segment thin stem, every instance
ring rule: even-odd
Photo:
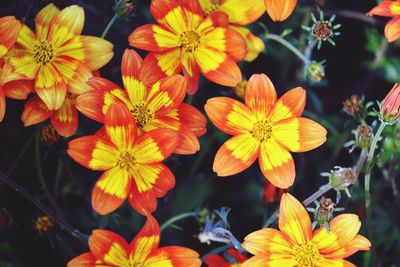
[[[195,217],[197,216],[197,212],[189,212],[187,213],[183,213],[175,216],[169,219],[161,225],[160,229],[160,233],[161,232],[176,222],[183,219],[191,217]]]
[[[0,173],[0,180],[11,187],[44,213],[52,219],[63,228],[67,231],[74,237],[81,241],[83,244],[87,245],[87,241],[88,237],[87,236],[71,226],[66,222],[55,214],[52,210],[48,208],[42,203],[22,187],[15,182],[9,177],[1,172]]]
[[[33,134],[27,141],[23,147],[20,152],[17,156],[17,157],[6,173],[7,175],[11,175],[14,171],[16,167],[17,167],[19,162],[22,158],[26,151],[33,141],[35,135]]]
[[[40,141],[39,132],[37,132],[35,139],[35,149],[36,165],[37,173],[41,186],[42,187],[44,191],[46,196],[54,210],[56,210],[60,214],[60,210],[56,202],[50,193],[45,180],[42,167],[40,153]]]
[[[365,177],[365,181],[364,185],[365,189],[365,205],[367,216],[367,222],[368,236],[371,241],[372,239],[372,228],[371,221],[372,223],[371,201],[370,186],[371,174],[373,166],[373,163],[375,151],[377,147],[378,142],[383,131],[386,126],[386,123],[382,122],[381,123],[373,139],[368,153],[367,166]]]
[[[118,16],[116,13],[111,19],[104,30],[101,36],[102,39],[104,39],[107,35],[111,28],[115,22],[117,20]]]
[[[310,205],[312,203],[327,192],[332,188],[329,184],[327,184],[325,185],[320,187],[320,189],[314,193],[309,197],[302,202],[303,205],[306,206]]]
[[[275,34],[270,34],[268,33],[264,35],[265,40],[266,39],[273,40],[283,45],[295,54],[298,58],[302,60],[305,65],[307,65],[311,62],[310,61],[305,55],[289,42],[280,36]]]

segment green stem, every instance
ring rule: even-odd
[[[266,39],[273,40],[283,45],[295,54],[298,58],[302,60],[305,65],[307,65],[311,62],[310,61],[305,55],[289,42],[280,36],[275,34],[270,34],[268,33],[264,35],[265,40]]]
[[[161,225],[160,229],[160,233],[161,232],[176,222],[183,219],[191,217],[195,217],[197,216],[197,212],[186,212],[188,213],[183,213],[175,216],[169,219]]]
[[[28,148],[31,144],[34,138],[34,133],[27,141],[23,147],[15,160],[6,173],[6,174],[10,176],[14,171],[16,167],[17,167],[19,162],[22,158]]]
[[[106,36],[115,22],[117,20],[118,16],[116,13],[111,19],[104,30],[101,36],[102,39],[105,39]]]
[[[44,213],[52,219],[64,229],[68,231],[69,233],[80,241],[87,246],[87,241],[88,237],[87,236],[71,226],[66,222],[54,213],[52,210],[48,208],[31,194],[9,177],[1,172],[0,173],[0,180],[11,187]]]
[[[51,195],[47,186],[44,176],[41,162],[40,151],[40,141],[39,132],[38,130],[35,139],[35,149],[36,165],[37,173],[39,180],[40,184],[44,191],[46,196],[54,210],[58,213],[60,213],[60,210],[56,202]]]
[[[382,122],[381,123],[373,139],[368,153],[367,164],[364,187],[365,187],[365,205],[367,216],[367,224],[368,236],[371,241],[372,239],[372,228],[371,221],[372,223],[371,203],[370,184],[372,168],[373,168],[373,163],[375,151],[376,150],[379,139],[386,125],[386,123]]]

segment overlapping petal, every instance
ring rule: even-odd
[[[260,18],[264,14],[265,10],[265,6],[263,0],[225,0],[219,2],[220,10],[228,14],[229,18],[229,22],[234,24],[241,25],[246,25],[254,22]]]
[[[389,42],[393,42],[400,38],[400,14],[399,16],[392,19],[387,23],[384,30],[385,36]]]
[[[268,116],[271,122],[277,122],[289,118],[295,117],[299,117],[303,113],[306,101],[306,93],[304,89],[300,87],[292,89],[287,92],[276,102]]]
[[[283,21],[285,20],[291,15],[295,8],[297,3],[297,0],[286,0],[284,1],[280,0],[264,0],[266,9],[268,14],[273,21]]]
[[[53,113],[53,111],[49,110],[43,101],[41,101],[37,96],[33,96],[35,97],[30,98],[25,104],[23,112],[21,116],[22,121],[24,125],[25,126],[29,126],[37,124],[44,121],[49,118]]]
[[[257,115],[257,119],[261,120],[265,119],[271,109],[277,100],[276,90],[273,84],[269,78],[264,74],[253,74],[249,80],[246,87],[245,98],[245,102],[248,107]]]
[[[21,28],[21,24],[15,17],[11,16],[0,17],[0,58],[1,58],[7,53],[17,40],[19,32]]]
[[[141,262],[145,260],[151,252],[156,250],[158,248],[160,240],[160,231],[158,223],[153,216],[147,216],[146,223],[140,231],[135,237],[132,241],[129,246],[130,253],[129,257],[130,261],[135,262]]]
[[[62,136],[67,137],[72,136],[76,132],[78,125],[78,113],[74,103],[74,99],[67,97],[64,102],[60,109],[54,111],[51,117],[51,122],[54,127],[58,133]]]
[[[247,251],[254,255],[269,254],[290,254],[292,251],[292,242],[278,230],[270,228],[265,228],[254,232],[246,236],[242,245]]]

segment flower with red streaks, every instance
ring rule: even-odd
[[[93,267],[100,266],[137,267],[141,266],[152,267],[201,267],[201,261],[198,253],[188,248],[177,246],[173,246],[159,247],[160,237],[160,231],[158,222],[152,216],[148,216],[145,225],[132,241],[129,245],[121,236],[110,231],[101,229],[95,230],[89,238],[89,244],[90,252],[84,253],[76,257],[67,263],[67,267]]]
[[[381,104],[381,116],[382,120],[388,123],[392,123],[396,121],[400,118],[400,83],[396,83],[394,86],[384,99]]]
[[[135,29],[129,37],[129,43],[134,47],[152,52],[147,60],[156,66],[158,75],[170,76],[183,70],[184,74],[189,80],[188,93],[193,95],[198,89],[200,71],[208,79],[218,84],[226,86],[234,86],[242,80],[241,71],[235,62],[243,59],[247,53],[246,42],[238,32],[227,27],[228,21],[227,15],[221,12],[216,12],[206,17],[197,1],[189,0],[151,0],[150,11],[158,24],[148,24]]]
[[[390,42],[392,42],[400,38],[400,0],[393,1],[391,0],[384,0],[384,1],[379,4],[379,5],[375,7],[370,11],[368,13],[369,16],[375,15],[389,17],[393,17],[386,25],[384,31],[386,39]]]
[[[167,192],[175,186],[175,178],[171,171],[161,162],[173,153],[178,142],[177,132],[169,129],[158,129],[150,131],[138,137],[137,133],[136,124],[128,109],[124,105],[114,104],[108,108],[104,121],[105,126],[103,130],[94,135],[81,137],[70,141],[67,153],[77,162],[87,168],[104,172],[95,185],[92,194],[92,205],[95,211],[103,215],[115,211],[128,197],[130,205],[144,216],[154,212],[157,206],[157,198],[163,197]]]

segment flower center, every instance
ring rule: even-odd
[[[36,62],[37,63],[45,64],[53,60],[54,56],[54,50],[52,46],[49,42],[45,41],[38,41],[34,46],[34,50],[33,55]]]
[[[190,30],[182,33],[181,32],[180,39],[180,48],[182,48],[189,52],[193,52],[194,51],[199,47],[200,43],[200,35],[196,32],[192,30]]]
[[[138,126],[142,128],[150,121],[154,118],[154,113],[149,109],[145,103],[141,103],[136,105],[131,109],[131,112],[134,117],[135,121]]]
[[[310,242],[306,243],[300,244],[293,246],[295,257],[296,262],[297,260],[297,265],[300,266],[307,267],[311,267],[316,266],[317,263],[321,261],[322,257],[320,254],[318,249],[314,243]]]
[[[272,132],[272,126],[269,122],[265,121],[259,121],[254,124],[253,128],[250,132],[254,138],[261,142],[267,141],[271,136]]]
[[[127,152],[124,152],[120,154],[120,157],[117,163],[117,166],[122,169],[126,169],[127,171],[131,171],[134,167],[136,163],[136,159],[135,158],[131,153]]]
[[[330,22],[326,21],[317,21],[319,22],[315,23],[312,29],[312,32],[315,37],[325,40],[332,36],[333,34],[332,29],[332,25]]]
[[[219,5],[216,3],[214,4],[210,7],[206,8],[203,10],[204,14],[205,17],[214,12],[218,10],[219,9]]]

